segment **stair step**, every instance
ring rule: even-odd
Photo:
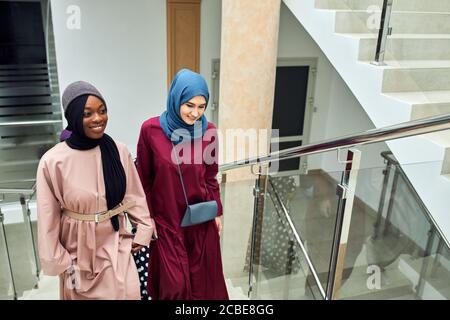
[[[258,283],[254,282],[253,287],[254,289],[252,299],[282,299],[284,295],[288,294],[289,298],[302,297],[304,293],[304,288],[305,278],[301,270],[296,274],[289,275],[290,278],[285,278],[288,276],[281,276],[269,278],[266,278],[264,272],[260,272],[260,278]],[[240,287],[245,294],[248,288],[248,276],[230,279],[235,287]],[[257,296],[254,296],[256,292]]]
[[[384,93],[388,96],[411,105],[411,120],[420,119],[439,115],[450,114],[450,91],[425,91],[421,92],[415,91],[417,92],[396,92]],[[444,149],[444,157],[442,160],[442,166],[441,175],[450,173],[450,130],[438,131],[440,132],[429,133],[423,136],[427,138],[434,143],[440,146]]]
[[[426,275],[423,279],[423,291],[421,294],[421,299],[450,299],[450,277],[449,279],[450,270],[444,266],[436,269],[436,273],[431,274],[430,272],[433,264],[434,257],[429,257],[416,259],[412,259],[408,256],[403,256],[400,261],[403,272],[413,279],[415,286],[419,283],[420,276],[422,269],[423,262],[427,260],[429,263]]]
[[[443,34],[450,33],[450,13],[434,12],[392,12],[390,23],[394,34]],[[335,31],[339,33],[372,33],[378,35],[380,23],[381,11],[376,12],[364,10],[356,11],[336,11]]]
[[[249,300],[248,296],[246,295],[241,287],[238,287],[234,285],[232,280],[228,278],[228,279],[225,280],[230,300]]]
[[[38,287],[28,291],[24,292],[24,295],[19,300],[59,300],[59,277],[41,275],[38,285]]]
[[[254,284],[254,292],[252,298],[255,299],[261,299],[265,300],[276,299],[305,299],[305,287],[306,279],[301,271],[297,274],[288,275],[271,278],[264,278],[264,275],[261,275],[261,278],[258,284]]]
[[[395,68],[385,69],[383,75],[382,92],[399,92],[422,91],[441,91],[450,90],[450,67],[443,67],[437,68]]]
[[[450,272],[449,263],[444,257],[440,257],[441,261],[444,260],[436,270],[436,272],[431,275],[431,271],[434,265],[435,257],[431,256],[424,258],[412,259],[408,256],[405,256],[401,259],[410,266],[419,274],[420,274],[424,262],[428,262],[427,275],[425,278],[434,288],[438,290],[442,289],[449,293],[450,283]]]
[[[397,34],[389,37],[387,41],[385,59],[388,60],[450,60],[450,35],[446,34]],[[351,37],[356,37],[360,39],[359,54],[359,60],[368,61],[373,61],[376,50],[377,35],[373,34],[342,34],[340,35]]]
[[[288,290],[276,290],[266,293],[259,293],[255,300],[310,300],[314,300],[314,299],[308,291],[310,291],[303,287],[299,288],[291,288]],[[319,296],[315,298],[315,299],[319,300],[323,299]]]
[[[441,114],[445,114],[450,113],[450,91],[445,90],[443,91],[430,91],[422,92],[418,91],[414,92],[392,92],[386,93],[386,95],[396,100],[403,102],[412,106],[412,110],[411,117],[412,120],[434,116]]]
[[[419,299],[416,295],[412,290],[410,285],[402,286],[391,288],[384,290],[373,290],[373,292],[363,294],[355,296],[352,296],[348,298],[344,298],[341,300],[417,300]]]
[[[60,300],[58,291],[50,292],[42,292],[38,290],[34,291],[32,291],[26,296],[24,296],[18,300]]]
[[[385,95],[389,96],[400,101],[408,103],[412,105],[433,104],[450,103],[450,90],[445,90],[441,91],[430,91],[422,92],[416,91],[418,92],[391,92]]]
[[[394,266],[385,270],[380,277],[381,279],[380,288],[369,288],[367,282],[370,276],[367,272],[367,266],[354,268],[354,269],[351,275],[343,284],[338,294],[338,299],[356,299],[360,298],[367,299],[390,299],[414,293],[411,281],[407,279],[403,273]]]
[[[385,60],[385,66],[381,66],[381,68],[390,69],[418,69],[441,68],[450,68],[450,60]],[[372,61],[366,61],[366,63],[370,63]]]
[[[393,3],[393,11],[411,11],[434,12],[450,12],[450,2],[445,0],[430,0],[426,1],[422,0],[395,0]],[[350,9],[355,10],[366,10],[370,6],[375,5],[382,9],[383,0],[348,0],[344,1],[340,0],[315,0],[316,8],[323,9],[342,10],[346,10]]]

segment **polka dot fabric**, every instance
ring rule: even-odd
[[[148,274],[149,260],[150,248],[147,246],[142,248],[139,252],[133,253],[133,257],[137,268],[140,284],[141,300],[152,300],[148,293],[147,288]],[[136,230],[133,228],[131,233],[135,234]],[[137,166],[137,159],[134,159],[135,166]]]
[[[151,300],[151,297],[149,297],[147,289],[148,273],[149,261],[150,247],[143,247],[139,252],[133,253],[133,258],[135,262],[137,268],[140,284],[141,300]],[[133,232],[134,234],[134,229]]]
[[[298,246],[295,241],[294,234],[289,226],[286,217],[282,214],[284,209],[279,206],[278,202],[271,201],[266,204],[265,213],[263,220],[261,241],[260,264],[272,272],[273,275],[297,274],[301,267],[298,251]],[[287,177],[277,177],[271,178],[272,185],[277,192],[286,209],[290,212],[290,200],[296,191],[296,185],[293,177],[289,176]]]

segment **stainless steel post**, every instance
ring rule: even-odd
[[[385,57],[385,53],[387,42],[387,38],[392,32],[392,28],[388,25],[390,25],[390,21],[391,15],[392,10],[393,0],[384,0],[383,4],[383,8],[382,10],[380,28],[377,43],[377,45],[374,64],[379,66],[386,65],[384,62]]]
[[[359,170],[361,157],[361,151],[354,149],[350,149],[347,154],[346,166],[342,176],[341,184],[338,185],[338,194],[340,198],[339,202],[334,235],[332,252],[332,256],[330,264],[330,269],[329,280],[327,288],[327,299],[336,299],[341,285],[344,268],[347,244],[353,208],[353,204],[356,188],[357,178]]]

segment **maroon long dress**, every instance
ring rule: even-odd
[[[159,117],[153,117],[142,124],[137,150],[137,159],[138,171],[146,194],[150,212],[156,223],[158,235],[158,240],[151,242],[148,286],[149,294],[154,300],[171,299],[228,299],[228,295],[223,274],[218,230],[214,220],[190,227],[180,227],[181,222],[186,206],[177,166],[171,159],[172,147],[171,141],[166,137],[160,125]],[[194,162],[194,144],[189,142],[178,144],[175,148],[191,148],[191,164],[184,163],[180,164],[189,204],[213,200],[217,201],[219,211],[218,215],[222,215],[222,206],[220,198],[219,187],[216,177],[218,170],[217,161],[213,164],[207,164],[202,160]],[[217,141],[213,138],[208,141],[202,141],[202,154],[205,149],[210,150]],[[208,130],[216,130],[213,124],[209,123]],[[183,153],[180,153],[181,159],[185,159]]]

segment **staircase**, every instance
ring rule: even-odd
[[[45,35],[47,63],[0,64],[0,187],[26,189],[31,188],[35,179],[36,170],[39,160],[43,153],[58,142],[58,134],[62,128],[62,117],[56,61],[52,19],[48,18],[44,27]]]
[[[6,223],[22,222],[20,206],[24,198],[19,197],[26,191],[27,199],[29,190],[34,190],[36,172],[39,160],[46,151],[59,141],[58,136],[62,128],[62,115],[60,101],[52,21],[50,12],[43,16],[46,22],[42,26],[45,37],[45,53],[42,43],[34,45],[43,52],[30,54],[29,45],[21,43],[22,39],[14,34],[14,42],[6,44],[9,49],[4,52],[3,60],[0,64],[0,199],[2,208],[10,214]],[[35,272],[32,276],[32,281],[23,275],[24,266],[15,266],[14,263],[20,260],[14,258],[15,253],[19,252],[18,246],[14,240],[19,234],[9,235],[8,244],[12,259],[12,267],[19,276],[14,277],[17,293],[20,297],[23,290],[30,289],[36,284]],[[28,25],[26,30],[16,30],[20,34],[29,34],[33,31],[40,30],[36,25]],[[33,235],[26,219],[24,224],[31,241]],[[31,250],[32,246],[26,238],[20,243]],[[37,22],[41,19],[40,12],[49,10],[49,8],[40,8],[37,12]],[[45,288],[50,280],[45,276],[40,282]],[[29,198],[22,205],[28,206]],[[34,255],[29,259],[34,262]],[[33,269],[38,270],[37,266],[33,265]],[[30,11],[32,13],[36,15],[36,11]],[[22,20],[15,18],[16,22]]]
[[[51,276],[46,276],[41,274],[39,282],[36,288],[26,291],[23,294],[18,300],[59,300],[59,277]]]
[[[385,61],[387,66],[376,66],[371,63],[374,59],[378,34],[379,22],[383,0],[284,0],[284,2],[319,46],[352,91],[376,127],[381,127],[411,120],[450,112],[450,1],[442,0],[394,0],[390,26],[394,29],[392,35],[388,37]],[[450,132],[440,132],[431,134],[388,142],[391,149],[444,234],[450,239],[450,219],[448,219],[447,198],[450,193]]]
[[[410,279],[413,283],[417,283],[417,279],[419,278],[423,263],[428,263],[429,268],[424,276],[424,293],[422,299],[447,300],[450,295],[450,285],[448,280],[448,276],[450,269],[450,262],[446,257],[439,255],[440,256],[435,255],[414,259],[406,255],[401,255],[399,263],[399,268],[404,275]]]
[[[46,64],[37,64],[35,65],[0,65],[0,151],[0,184],[12,188],[18,187],[25,182],[30,182],[28,189],[32,186],[32,181],[34,181],[37,167],[41,155],[57,141],[57,133],[60,129],[62,116],[60,111],[58,91],[51,86],[51,72]]]
[[[23,296],[18,299],[21,300],[59,300],[59,277],[41,275],[40,280],[37,287],[30,290],[24,292]],[[226,284],[230,299],[233,300],[248,300],[247,295],[243,291],[241,287],[235,287],[230,279],[226,279]]]

